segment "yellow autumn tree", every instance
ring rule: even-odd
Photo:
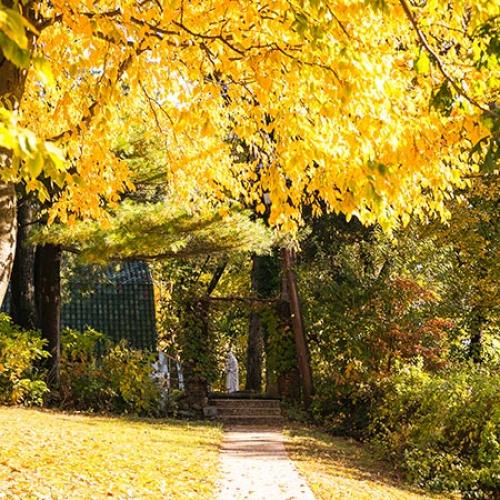
[[[292,231],[300,224],[302,206],[354,215],[367,223],[378,221],[385,228],[408,221],[410,214],[439,213],[446,218],[442,202],[474,167],[465,155],[470,146],[488,135],[498,116],[498,56],[495,51],[497,2],[456,0],[444,3],[434,0],[413,4],[406,0],[256,0],[143,0],[56,0],[7,2],[27,22],[29,61],[17,74],[18,121],[42,141],[62,147],[68,170],[48,175],[43,165],[23,178],[27,188],[52,199],[51,218],[70,222],[76,217],[100,217],[103,205],[116,202],[122,190],[131,188],[127,169],[111,147],[118,127],[142,126],[146,122],[164,135],[166,174],[180,200],[202,192],[216,199],[243,198],[264,212],[264,194],[271,208],[270,223]],[[15,183],[23,163],[11,161],[12,153],[2,163],[3,186]],[[42,81],[34,61],[42,61],[52,67],[51,84]],[[6,61],[8,51],[4,36],[0,43]],[[3,85],[0,99],[14,91]],[[0,218],[10,217],[4,209]],[[140,104],[142,112],[132,112]]]

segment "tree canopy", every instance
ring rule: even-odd
[[[266,252],[273,245],[274,239],[272,234],[262,223],[251,221],[247,213],[235,210],[230,214],[222,214],[218,211],[204,209],[188,210],[164,202],[147,204],[123,202],[118,209],[112,212],[110,221],[104,226],[95,221],[83,221],[70,226],[56,225],[47,228],[36,237],[36,241],[61,245],[64,249],[77,253],[88,262],[105,263],[111,260],[124,260],[131,259],[154,260],[170,258],[181,258],[253,251],[258,252]]]
[[[117,127],[130,127],[145,120],[164,134],[165,160],[180,198],[202,188],[216,198],[241,197],[255,201],[259,210],[264,211],[263,194],[269,193],[272,224],[293,230],[304,205],[358,216],[364,223],[378,221],[387,229],[399,221],[407,222],[411,211],[446,213],[442,201],[474,168],[465,152],[490,133],[489,128],[497,118],[498,62],[495,52],[498,36],[494,20],[499,11],[495,1],[443,3],[432,1],[416,6],[405,1],[248,1],[94,2],[56,0],[16,3],[16,15],[2,8],[15,25],[3,23],[1,45],[5,56],[30,70],[21,102],[21,122],[42,140],[62,146],[69,167],[65,176],[53,176],[66,186],[55,195],[52,217],[65,221],[70,214],[98,217],[103,200],[114,203],[129,181],[129,171],[111,149]],[[47,196],[46,172],[31,166],[27,187]],[[235,149],[247,147],[251,154],[246,162],[234,162]],[[22,24],[31,33],[32,47],[22,38]],[[38,61],[44,61],[45,83],[40,76]],[[128,113],[139,104],[144,113]]]
[[[209,402],[209,389],[219,389],[227,342],[234,342],[236,355],[248,357],[241,374],[249,394],[263,390],[293,404],[302,401],[309,416],[330,430],[369,439],[410,474],[415,482],[435,490],[461,491],[466,497],[491,498],[499,489],[499,449],[498,202],[500,4],[493,0],[3,0],[0,5],[0,306],[11,274],[11,320],[0,314],[0,401],[40,405],[46,399],[65,408],[160,415],[178,412],[199,417]],[[61,305],[96,292],[85,310],[136,332],[142,303],[156,306],[159,348],[171,353],[184,398],[167,401],[153,383],[151,355],[109,344],[96,355],[100,333],[91,330],[61,335]],[[96,279],[104,261],[139,259],[152,262],[154,288],[117,287],[118,306],[96,300],[113,294]],[[79,268],[63,252],[76,252],[93,265]],[[64,296],[69,276],[87,276]]]

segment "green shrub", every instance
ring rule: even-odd
[[[11,323],[10,318],[4,314],[0,314],[0,403],[12,404],[42,405],[44,395],[49,391],[43,379],[45,374],[37,367],[37,362],[49,356],[48,352],[44,350],[45,341],[41,339],[39,332],[22,330]]]
[[[383,399],[372,413],[371,431],[373,440],[382,452],[402,465],[412,481],[419,485],[436,491],[459,490],[467,498],[491,498],[494,492],[500,490],[500,392],[500,372],[475,365],[465,364],[440,373],[426,373],[421,366],[406,366],[401,368],[383,383]]]
[[[83,332],[67,329],[63,332],[62,341],[61,370],[61,399],[63,406],[83,410],[100,411],[154,416],[160,413],[160,395],[157,387],[151,378],[152,368],[152,356],[142,351],[131,349],[124,340],[115,346],[102,334],[90,328]],[[96,354],[100,351],[100,357]]]
[[[102,359],[102,369],[109,382],[109,387],[113,393],[113,406],[116,411],[147,415],[157,415],[160,408],[160,394],[158,388],[152,379],[152,367],[153,357],[149,354],[130,348],[124,340],[117,345],[113,346]]]
[[[62,331],[61,342],[60,393],[60,400],[63,407],[89,411],[113,411],[111,402],[112,396],[107,379],[99,365],[97,355],[99,342],[106,344],[104,335],[90,328],[82,332],[80,332],[67,328]]]
[[[311,409],[314,420],[320,423],[322,427],[330,433],[336,435],[348,435],[360,439],[365,439],[369,423],[370,409],[376,397],[377,388],[375,383],[369,383],[360,381],[343,383],[330,379],[324,379],[317,382],[315,387],[316,391]]]

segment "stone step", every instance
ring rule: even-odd
[[[281,409],[278,407],[263,408],[249,407],[217,407],[217,414],[220,416],[227,416],[244,414],[245,415],[280,416],[281,414]]]
[[[239,400],[243,399],[258,400],[280,400],[280,398],[272,395],[257,393],[253,391],[249,391],[243,390],[229,393],[225,392],[210,392],[208,396],[210,400],[211,399],[234,399]]]
[[[281,408],[280,401],[276,399],[252,398],[245,397],[240,399],[233,397],[231,398],[211,398],[209,407],[206,414],[209,418],[213,418],[227,425],[245,425],[268,426],[274,426],[281,425],[284,419],[281,413]]]
[[[280,408],[280,400],[250,399],[213,399],[209,402],[211,406],[215,406],[218,408]]]
[[[219,417],[218,420],[224,424],[229,425],[259,425],[266,426],[264,425],[274,426],[283,424],[284,420],[282,416],[265,416],[245,415],[241,415],[235,416]]]

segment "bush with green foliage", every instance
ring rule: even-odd
[[[62,338],[61,373],[61,384],[60,388],[61,402],[64,407],[86,410],[154,416],[160,413],[160,393],[152,378],[152,355],[142,351],[131,349],[124,340],[115,346],[102,334],[92,329],[80,332],[65,328]]]
[[[112,402],[114,411],[144,415],[157,416],[160,410],[160,392],[152,378],[152,364],[154,360],[152,355],[143,351],[131,349],[124,340],[111,347],[102,358],[102,370],[109,384],[109,388],[113,394]]]
[[[375,381],[362,381],[357,378],[353,378],[346,382],[338,378],[326,377],[315,382],[315,391],[311,411],[313,418],[323,428],[333,435],[347,435],[362,440],[367,439],[367,430],[370,420],[370,409],[379,396],[378,388]]]
[[[382,384],[383,397],[372,413],[371,431],[374,442],[383,453],[399,463],[407,472],[411,480],[417,484],[435,491],[460,490],[465,498],[494,498],[494,492],[500,491],[500,375],[499,369],[478,365],[464,364],[438,373],[430,373],[423,370],[421,365],[408,365],[400,368]]]
[[[10,318],[4,314],[0,314],[0,403],[9,404],[42,405],[44,396],[49,391],[44,381],[44,373],[39,366],[39,362],[50,355],[44,348],[45,342],[37,331],[25,331],[12,324]]]
[[[110,402],[112,394],[108,387],[105,375],[99,365],[97,355],[99,343],[105,342],[104,335],[90,328],[85,331],[80,332],[67,328],[62,333],[61,345],[62,345],[60,373],[61,380],[59,391],[62,406],[82,410],[105,411],[113,411]]]

